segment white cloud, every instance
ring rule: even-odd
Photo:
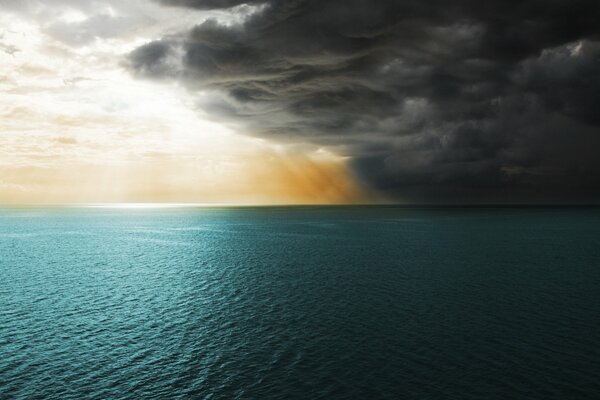
[[[270,170],[256,166],[259,161],[271,164],[278,161],[265,161],[280,151],[264,141],[235,134],[230,128],[208,120],[193,108],[197,99],[176,84],[161,84],[134,79],[122,65],[123,56],[157,34],[163,35],[215,15],[211,13],[161,7],[151,1],[40,1],[26,0],[21,2],[7,1],[0,4],[0,201],[40,200],[46,193],[48,201],[139,200],[174,200],[180,195],[183,200],[221,199],[219,195],[233,198],[238,189],[247,195],[257,189],[247,182],[262,181],[273,186],[268,188],[271,194],[280,194],[277,185],[287,185],[294,180],[282,175],[269,179]],[[221,12],[216,16],[232,23],[252,10],[242,9],[230,14]],[[327,160],[315,159],[337,166],[338,160],[332,154]],[[79,188],[82,195],[78,197],[73,194]]]

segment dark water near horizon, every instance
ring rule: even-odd
[[[300,207],[296,208],[164,209],[147,210],[111,209],[17,209],[0,211],[0,399],[576,399],[600,399],[600,208],[469,209],[369,207]]]

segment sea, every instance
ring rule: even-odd
[[[5,208],[0,210],[0,399],[260,399],[600,399],[600,207],[420,207],[378,206],[299,206],[295,207],[217,207],[107,208],[101,207]]]

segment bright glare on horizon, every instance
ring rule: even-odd
[[[102,203],[98,204],[93,204],[75,205],[84,208],[105,208],[128,209],[146,209],[169,208],[198,207],[209,206],[212,204],[202,203]]]

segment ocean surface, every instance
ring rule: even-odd
[[[552,399],[600,399],[600,208],[413,208],[391,207],[268,207],[264,208],[68,209],[4,209],[0,211],[0,399]]]

